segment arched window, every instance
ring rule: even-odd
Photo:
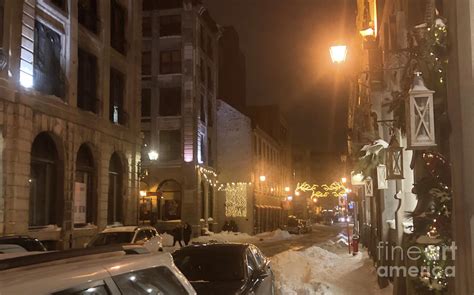
[[[161,183],[158,188],[158,191],[162,193],[161,197],[158,198],[159,218],[163,220],[176,220],[181,219],[181,188],[180,184],[176,181],[171,179],[172,180],[166,180]]]
[[[205,215],[206,201],[205,186],[203,181],[201,181],[200,187],[201,205],[201,219],[205,219]]]
[[[63,171],[60,162],[57,148],[55,143],[51,137],[45,131],[36,137],[32,145],[30,169],[30,178],[29,221],[29,226],[43,226],[53,224],[60,226],[62,221],[63,201],[60,195],[63,185]]]
[[[117,153],[113,153],[110,160],[109,167],[109,179],[108,202],[108,214],[107,220],[108,224],[112,224],[115,222],[123,222],[123,174],[124,176],[122,161]]]
[[[214,193],[213,186],[210,184],[209,183],[208,190],[208,197],[209,195],[208,202],[208,216],[212,218],[214,217],[213,211],[214,201]]]
[[[91,150],[86,144],[82,144],[78,151],[76,161],[76,168],[74,188],[74,224],[84,224],[88,223],[97,224],[97,205],[98,207],[96,184],[96,174],[94,162]]]

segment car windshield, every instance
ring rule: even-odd
[[[116,244],[131,243],[133,238],[134,232],[108,232],[106,233],[101,233],[96,236],[90,243],[89,245],[92,246],[100,246]]]
[[[216,248],[198,248],[184,249],[173,254],[176,265],[187,278],[191,282],[196,282],[233,281],[242,280],[244,277],[244,271],[242,249],[235,247]]]
[[[12,244],[20,246],[26,250],[27,251],[46,251],[46,249],[42,243],[38,240],[31,238],[7,238],[9,239],[4,239],[0,240],[0,244]]]
[[[296,219],[288,219],[288,226],[298,226],[298,220]]]

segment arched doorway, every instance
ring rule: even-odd
[[[107,220],[108,224],[112,224],[115,222],[123,222],[123,174],[124,176],[122,161],[117,153],[113,153],[110,160],[109,165],[109,179],[108,202],[108,209]]]
[[[54,224],[60,226],[62,222],[63,200],[60,196],[63,186],[63,171],[56,144],[48,133],[44,132],[38,135],[33,142],[31,151],[30,174],[29,224],[30,227],[43,226]]]
[[[161,192],[161,197],[158,197],[158,211],[159,215],[158,218],[162,220],[177,220],[181,219],[181,200],[182,196],[181,187],[179,183],[176,180],[170,179],[162,182],[158,187],[158,191]]]
[[[76,167],[74,189],[74,225],[83,225],[88,223],[97,224],[97,212],[98,202],[96,186],[96,179],[97,175],[91,150],[87,144],[82,144],[78,151],[76,161]]]

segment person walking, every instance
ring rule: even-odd
[[[188,223],[184,223],[183,228],[183,238],[185,245],[188,245],[190,241],[192,233],[192,229],[190,224]]]
[[[173,246],[175,246],[176,242],[178,242],[181,248],[183,246],[181,242],[183,238],[183,229],[181,224],[178,224],[173,230],[172,234],[173,236]]]

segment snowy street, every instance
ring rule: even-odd
[[[348,254],[347,246],[337,244],[338,234],[345,231],[345,227],[341,225],[327,226],[319,225],[313,225],[313,232],[299,235],[291,235],[287,232],[278,230],[270,233],[263,233],[255,236],[239,233],[221,233],[202,236],[192,241],[200,243],[212,241],[221,242],[245,242],[252,243],[259,247],[266,256],[270,257],[272,267],[275,277],[275,283],[277,294],[292,295],[368,295],[384,295],[393,294],[390,286],[382,290],[378,289],[375,270],[371,260],[364,250],[355,256]],[[168,251],[176,248],[166,247]]]

